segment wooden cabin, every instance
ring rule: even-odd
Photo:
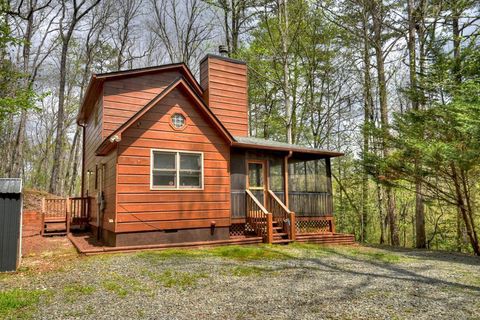
[[[342,156],[340,152],[322,150],[250,137],[248,127],[248,98],[247,67],[244,62],[216,55],[207,55],[200,63],[200,83],[183,63],[93,75],[89,84],[78,118],[79,125],[83,127],[83,140],[82,197],[89,197],[89,225],[94,233],[110,246],[144,245],[170,243],[201,243],[212,241],[287,243],[294,240],[303,241],[332,242],[352,241],[352,237],[336,234],[333,216],[331,170],[331,157]]]

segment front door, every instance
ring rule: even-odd
[[[265,200],[266,199],[267,187],[266,161],[260,161],[257,160],[253,161],[248,161],[247,187],[264,206],[266,205]]]

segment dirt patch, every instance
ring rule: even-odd
[[[73,246],[67,237],[43,237],[39,235],[35,235],[22,238],[22,256],[23,258],[20,269],[25,269],[31,271],[41,272],[55,270],[64,266],[66,262],[79,257]]]
[[[54,199],[61,198],[61,197],[51,194],[47,192],[38,190],[30,189],[24,189],[23,192],[23,210],[28,211],[34,211],[41,212],[42,208],[42,198],[56,198]]]

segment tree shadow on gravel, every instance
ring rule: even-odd
[[[437,251],[406,248],[376,245],[367,245],[366,247],[384,250],[385,251],[401,254],[405,256],[419,259],[424,260],[441,261],[453,263],[458,263],[467,265],[478,266],[480,267],[480,257],[472,256],[460,253],[443,251]]]
[[[336,251],[335,254],[354,263],[362,264],[366,264],[379,269],[390,272],[386,274],[374,272],[366,272],[358,269],[354,270],[343,268],[337,264],[332,264],[317,258],[304,259],[307,261],[330,271],[345,273],[358,276],[374,277],[395,280],[408,281],[412,282],[438,286],[442,285],[460,289],[466,289],[480,293],[480,286],[470,285],[444,280],[423,275],[417,273],[403,268],[397,265],[356,258]]]

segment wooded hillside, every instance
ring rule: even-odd
[[[199,79],[199,61],[207,53],[215,53],[219,44],[227,45],[231,56],[248,62],[250,135],[322,148],[343,151],[346,155],[333,161],[337,231],[355,234],[358,241],[399,246],[465,251],[479,255],[480,97],[480,53],[479,46],[480,0],[343,0],[333,1],[277,0],[273,1],[231,0],[0,0],[0,158],[0,176],[23,177],[27,187],[62,195],[78,194],[81,163],[81,130],[76,124],[76,116],[91,74],[184,61]]]

